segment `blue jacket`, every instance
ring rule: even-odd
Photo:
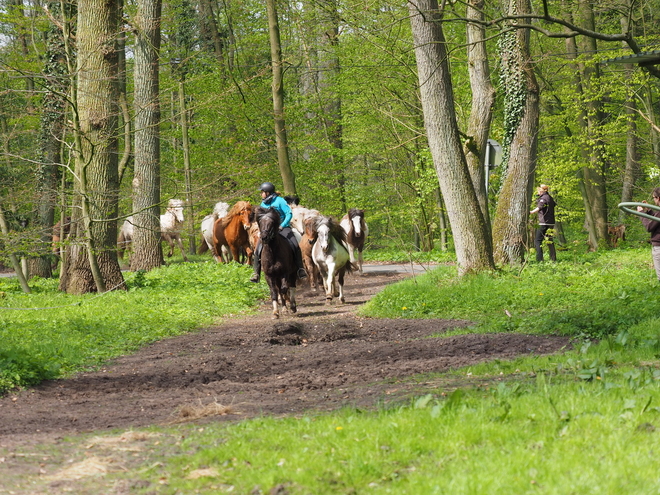
[[[272,194],[264,199],[261,204],[261,207],[266,208],[271,208],[275,209],[278,213],[281,221],[280,226],[283,228],[289,227],[292,217],[292,213],[291,209],[287,203],[283,198],[276,194]]]

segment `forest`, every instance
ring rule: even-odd
[[[403,250],[454,250],[461,274],[524,262],[528,255],[535,185],[547,183],[558,205],[557,242],[583,245],[585,251],[612,248],[611,229],[623,224],[634,230],[639,223],[616,208],[620,202],[648,200],[660,174],[659,82],[660,62],[659,0],[544,0],[392,1],[386,0],[241,1],[229,0],[139,0],[135,2],[4,0],[2,10],[0,129],[3,159],[0,163],[1,263],[16,269],[23,258],[25,276],[53,277],[52,226],[71,218],[71,233],[64,245],[66,262],[60,273],[60,290],[77,294],[124,287],[117,255],[117,227],[131,214],[137,228],[131,270],[148,270],[163,263],[158,220],[171,198],[185,201],[185,246],[193,253],[199,244],[199,224],[216,202],[257,201],[259,183],[273,181],[282,193],[299,195],[303,205],[340,218],[351,206],[365,209],[370,232],[369,250],[392,245]]]

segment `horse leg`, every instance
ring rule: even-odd
[[[326,303],[327,305],[331,304],[333,298],[334,292],[334,286],[335,264],[333,263],[328,263],[328,269],[327,276],[324,282],[326,293]]]
[[[297,306],[295,298],[295,287],[290,287],[288,293],[289,311],[290,309],[291,313],[297,313]]]
[[[274,281],[270,277],[266,277],[269,287],[273,310],[271,319],[277,319],[280,317],[278,300],[280,295],[280,292]]]
[[[183,260],[188,263],[188,259],[185,252],[181,237],[177,234],[176,236],[176,240],[179,248],[182,254]]]
[[[343,292],[343,288],[345,272],[345,268],[343,268],[339,271],[338,280],[338,284],[339,300],[342,304],[345,303],[345,300]]]

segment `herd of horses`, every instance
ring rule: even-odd
[[[292,249],[284,237],[279,235],[280,218],[275,210],[251,206],[249,202],[240,201],[228,210],[223,206],[227,203],[218,203],[214,211],[228,211],[224,216],[216,215],[209,233],[210,221],[202,222],[202,236],[206,245],[201,251],[211,250],[217,262],[226,262],[231,259],[251,264],[258,242],[262,245],[261,266],[270,290],[274,318],[279,318],[280,308],[286,307],[294,314],[297,310],[295,296],[297,280],[297,267]],[[339,223],[334,218],[322,215],[319,211],[293,205],[291,227],[299,242],[311,289],[317,290],[322,286],[325,292],[326,304],[330,304],[335,296],[341,303],[345,302],[343,291],[345,275],[357,270],[362,274],[362,253],[368,232],[363,210],[352,207]],[[231,258],[226,255],[231,252]]]
[[[261,265],[268,284],[273,305],[273,318],[279,318],[281,307],[287,307],[292,314],[296,312],[295,292],[297,281],[297,268],[293,252],[286,238],[279,235],[280,217],[274,210],[254,207],[248,201],[238,201],[232,206],[224,202],[217,202],[212,213],[201,221],[201,243],[198,253],[211,252],[218,263],[225,263],[233,260],[250,265],[258,244],[262,244]],[[343,287],[346,274],[356,271],[363,273],[363,251],[368,230],[364,215],[364,210],[353,208],[339,221],[316,210],[292,204],[292,214],[291,227],[299,243],[310,287],[317,292],[323,286],[327,305],[336,297],[341,303],[345,302]],[[168,256],[173,256],[175,245],[180,248],[184,261],[188,261],[180,235],[184,226],[184,201],[172,199],[160,219],[161,239],[167,242],[170,248]],[[130,248],[134,234],[133,217],[128,216],[121,225],[117,242],[119,258],[123,258],[126,250]],[[68,234],[70,219],[66,219],[64,223],[58,223],[53,230],[53,254],[58,255],[62,244],[61,239]]]

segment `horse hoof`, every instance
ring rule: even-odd
[[[279,314],[276,314],[274,313],[271,318],[272,319],[279,319]]]
[[[326,298],[326,300],[325,304],[327,305],[331,305],[332,303],[332,298]]]

